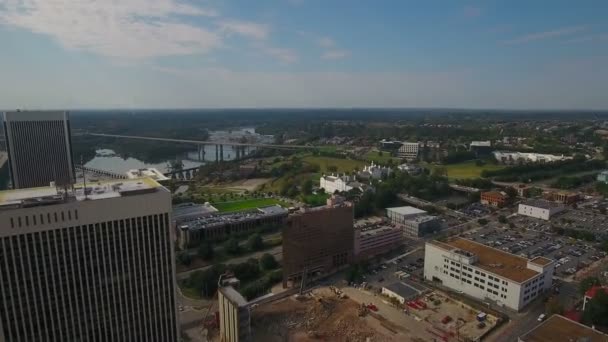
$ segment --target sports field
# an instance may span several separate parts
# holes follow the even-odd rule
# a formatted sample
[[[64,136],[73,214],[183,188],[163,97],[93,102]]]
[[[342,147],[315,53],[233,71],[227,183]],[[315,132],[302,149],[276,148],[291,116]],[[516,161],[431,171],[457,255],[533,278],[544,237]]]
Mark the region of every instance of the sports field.
[[[277,204],[284,205],[283,202],[273,198],[252,198],[254,199],[249,199],[237,201],[226,202],[214,203],[211,204],[221,212],[226,212],[239,211],[261,207],[273,205]]]
[[[440,167],[444,167],[447,171],[448,178],[453,179],[460,179],[477,178],[481,177],[481,173],[485,170],[496,170],[501,169],[506,167],[503,165],[487,164],[480,166],[476,165],[475,161],[468,161],[462,163],[443,165],[428,165],[428,167],[432,169]]]
[[[334,166],[337,168],[337,172],[352,172],[356,168],[362,169],[365,164],[365,162],[358,160],[346,159],[329,157],[317,156],[307,156],[302,159],[306,163],[319,165],[321,172],[332,172],[327,170],[329,166]]]

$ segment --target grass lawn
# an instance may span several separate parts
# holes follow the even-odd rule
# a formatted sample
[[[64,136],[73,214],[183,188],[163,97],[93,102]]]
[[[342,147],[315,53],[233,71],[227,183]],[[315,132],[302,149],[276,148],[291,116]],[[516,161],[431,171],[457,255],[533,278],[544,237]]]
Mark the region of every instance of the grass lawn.
[[[255,198],[237,201],[213,203],[211,204],[221,212],[225,212],[238,211],[273,205],[277,204],[286,206],[286,204],[276,199],[272,198]]]
[[[455,164],[443,165],[447,170],[448,178],[453,179],[459,179],[476,178],[481,177],[482,171],[487,170],[497,170],[506,167],[502,165],[486,164],[482,166],[477,166],[474,161],[469,161],[467,162],[459,163]]]
[[[327,170],[328,166],[334,166],[337,168],[337,172],[352,172],[356,168],[362,169],[365,164],[365,162],[357,160],[346,159],[329,157],[317,156],[307,156],[302,159],[306,163],[319,165],[321,173],[326,173],[331,172]]]
[[[321,193],[317,194],[312,194],[307,196],[303,196],[302,200],[307,204],[314,206],[318,206],[325,205],[326,203],[327,197],[328,199],[330,195],[325,193]]]
[[[369,161],[373,161],[377,163],[383,164],[387,164],[391,158],[396,166],[400,163],[400,159],[395,157],[392,157],[390,153],[388,152],[382,152],[382,156],[380,151],[370,151],[364,155],[364,158]]]

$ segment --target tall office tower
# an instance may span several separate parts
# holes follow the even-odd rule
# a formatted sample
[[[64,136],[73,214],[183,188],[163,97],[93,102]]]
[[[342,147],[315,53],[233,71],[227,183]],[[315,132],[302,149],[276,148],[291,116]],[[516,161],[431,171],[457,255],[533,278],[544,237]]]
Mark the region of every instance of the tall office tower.
[[[290,215],[287,226],[283,230],[283,286],[299,286],[301,281],[307,282],[321,276],[327,275],[347,266],[353,260],[354,238],[354,215],[352,203],[340,201],[334,204],[332,196],[327,206],[303,209],[299,212]]]
[[[6,145],[9,157],[9,162],[12,185],[14,189],[47,186],[52,182],[61,185],[70,185],[74,179],[74,170],[72,156],[69,117],[67,112],[36,112],[4,112],[4,129]]]
[[[173,233],[170,227],[171,197],[169,191],[149,178],[99,183],[67,190],[52,187],[11,190],[0,192],[0,342],[133,341],[177,341],[178,335],[176,322]]]

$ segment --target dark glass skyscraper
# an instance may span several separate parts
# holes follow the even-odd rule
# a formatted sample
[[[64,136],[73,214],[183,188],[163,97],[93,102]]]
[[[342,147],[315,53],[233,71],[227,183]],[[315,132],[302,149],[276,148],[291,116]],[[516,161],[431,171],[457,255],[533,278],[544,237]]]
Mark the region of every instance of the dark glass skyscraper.
[[[3,123],[12,184],[14,189],[47,186],[52,182],[60,186],[71,184],[74,180],[74,169],[72,155],[69,116],[67,112],[39,111],[35,112],[25,111],[5,112]]]

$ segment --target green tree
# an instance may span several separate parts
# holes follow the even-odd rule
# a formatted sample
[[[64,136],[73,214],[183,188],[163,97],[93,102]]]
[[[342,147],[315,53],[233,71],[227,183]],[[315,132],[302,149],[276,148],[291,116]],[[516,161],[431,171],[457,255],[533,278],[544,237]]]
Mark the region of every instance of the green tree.
[[[188,266],[191,264],[192,260],[192,258],[190,254],[186,252],[182,252],[177,255],[177,262],[183,265]]]
[[[250,236],[247,243],[248,246],[251,251],[256,251],[260,250],[264,248],[264,243],[262,238],[261,235],[256,233]]]
[[[499,215],[498,217],[498,221],[503,224],[506,224],[507,222],[507,218],[503,215]]]
[[[488,222],[488,220],[483,218],[481,218],[476,221],[481,225],[486,225]]]
[[[302,185],[302,194],[306,195],[310,195],[312,192],[312,190],[313,184],[311,179],[308,179],[304,181]]]
[[[206,260],[210,260],[213,258],[214,254],[214,250],[212,246],[209,242],[203,242],[199,247],[197,251],[197,254],[201,259]]]
[[[608,327],[608,294],[604,291],[597,291],[595,295],[586,305],[585,310],[582,317],[582,322],[589,325],[593,325],[603,327]]]
[[[338,170],[337,166],[333,165],[328,165],[326,168],[328,172],[337,172]]]
[[[233,255],[239,254],[241,252],[241,248],[238,241],[233,237],[226,242],[225,247],[226,252]]]
[[[270,270],[275,269],[278,265],[278,264],[275,258],[271,254],[267,253],[266,253],[261,257],[259,262],[260,266],[263,270]]]
[[[589,289],[594,286],[602,285],[601,284],[600,279],[597,277],[588,277],[581,280],[581,281],[579,285],[579,291],[582,295],[583,294]]]

